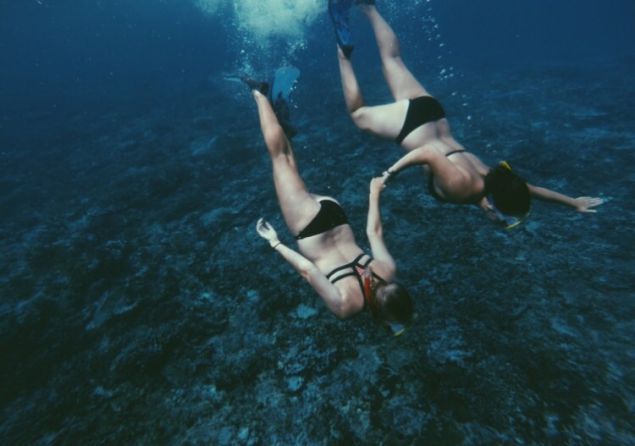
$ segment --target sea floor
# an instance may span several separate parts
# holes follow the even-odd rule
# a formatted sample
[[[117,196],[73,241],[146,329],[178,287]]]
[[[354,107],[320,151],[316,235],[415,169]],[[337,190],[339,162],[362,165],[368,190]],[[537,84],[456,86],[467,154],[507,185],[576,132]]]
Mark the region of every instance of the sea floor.
[[[267,216],[286,243],[293,243],[277,208],[268,157],[261,137],[254,104],[244,89],[217,81],[212,87],[175,95],[172,100],[105,114],[77,113],[51,123],[51,116],[33,114],[31,136],[0,147],[0,378],[0,436],[2,444],[155,444],[276,445],[304,444],[549,445],[635,445],[635,255],[635,202],[635,85],[633,60],[581,67],[554,67],[504,71],[488,78],[467,76],[437,85],[433,93],[443,102],[458,140],[490,164],[506,158],[530,182],[570,194],[600,196],[608,201],[593,215],[551,205],[535,202],[529,221],[510,233],[495,228],[477,209],[439,204],[426,194],[424,177],[416,169],[403,173],[382,195],[385,236],[399,266],[399,277],[416,299],[416,320],[403,337],[391,338],[365,314],[344,322],[331,315],[313,291],[254,231],[256,219]],[[402,155],[398,146],[358,132],[347,117],[337,82],[330,78],[323,88],[298,87],[293,117],[301,133],[293,140],[301,173],[312,192],[335,195],[345,208],[361,245],[367,247],[364,231],[369,181]],[[371,104],[389,100],[384,87],[366,93]]]

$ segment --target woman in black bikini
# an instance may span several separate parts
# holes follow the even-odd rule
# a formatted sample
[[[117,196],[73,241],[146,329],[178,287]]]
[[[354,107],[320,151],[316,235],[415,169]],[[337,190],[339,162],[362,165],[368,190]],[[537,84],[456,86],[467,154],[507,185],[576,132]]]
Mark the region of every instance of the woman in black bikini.
[[[492,170],[453,138],[443,108],[412,75],[401,59],[398,39],[391,28],[376,9],[374,0],[356,0],[362,12],[367,16],[374,31],[382,62],[383,73],[396,102],[378,106],[365,106],[349,56],[352,51],[352,45],[345,45],[347,56],[338,46],[338,58],[344,96],[347,108],[355,124],[361,129],[382,137],[397,141],[408,153],[384,172],[384,182],[403,169],[413,165],[423,165],[429,175],[428,187],[431,194],[439,200],[459,204],[475,204],[481,207],[491,219],[503,223],[507,228],[516,225],[529,211],[531,197],[570,206],[581,212],[597,212],[592,208],[603,203],[601,198],[585,197],[573,198],[545,188],[530,185],[513,172],[509,164],[503,162]],[[333,18],[338,38],[348,36],[348,10],[352,0],[329,0],[329,10],[341,14]]]
[[[310,194],[298,172],[291,143],[286,136],[266,96],[254,88],[253,93],[258,109],[262,132],[272,161],[274,185],[283,216],[290,231],[296,235],[299,253],[282,243],[273,227],[261,218],[257,224],[257,232],[302,275],[322,298],[329,309],[340,318],[348,318],[368,307],[374,317],[393,329],[393,333],[398,334],[411,317],[413,309],[412,301],[404,287],[392,281],[396,272],[396,265],[383,240],[379,203],[380,193],[384,186],[381,178],[371,180],[367,226],[367,234],[373,257],[364,253],[356,243],[354,235],[343,210],[337,201],[332,198]]]

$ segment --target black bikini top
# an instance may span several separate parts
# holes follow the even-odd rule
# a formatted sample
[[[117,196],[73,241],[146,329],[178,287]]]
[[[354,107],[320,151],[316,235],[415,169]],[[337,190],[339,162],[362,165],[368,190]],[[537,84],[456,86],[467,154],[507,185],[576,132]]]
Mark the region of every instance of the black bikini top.
[[[366,269],[373,260],[371,256],[361,252],[353,261],[337,267],[327,274],[326,276],[332,284],[346,277],[355,276],[357,279],[363,294],[365,304],[369,297],[366,291],[367,287],[364,282],[362,275],[359,272],[357,268]],[[384,283],[385,280],[373,272],[371,271],[373,277]]]

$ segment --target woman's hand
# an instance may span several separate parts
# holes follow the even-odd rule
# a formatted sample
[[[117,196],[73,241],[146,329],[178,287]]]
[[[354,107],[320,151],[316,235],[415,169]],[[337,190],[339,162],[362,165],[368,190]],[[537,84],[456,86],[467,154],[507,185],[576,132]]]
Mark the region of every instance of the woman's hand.
[[[371,180],[370,185],[370,194],[373,196],[378,196],[382,193],[381,192],[385,187],[386,176],[382,177],[376,177]]]
[[[385,170],[387,171],[382,172],[382,176],[381,179],[383,184],[385,185],[396,176],[396,172],[392,171],[389,170],[391,169]]]
[[[265,220],[261,217],[256,224],[256,229],[259,235],[263,238],[269,242],[270,246],[274,247],[280,244],[277,233],[273,227]]]
[[[576,210],[579,212],[588,213],[595,213],[598,211],[595,209],[590,209],[600,205],[604,203],[604,199],[596,197],[577,197],[574,201]]]

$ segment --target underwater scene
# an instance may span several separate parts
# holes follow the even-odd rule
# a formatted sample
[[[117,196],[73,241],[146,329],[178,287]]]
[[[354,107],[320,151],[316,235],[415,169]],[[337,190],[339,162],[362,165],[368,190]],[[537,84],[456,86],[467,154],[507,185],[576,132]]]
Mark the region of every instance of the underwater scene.
[[[0,445],[635,445],[635,70],[635,2],[628,0],[529,1],[469,0],[0,0]],[[507,208],[495,173],[517,179],[526,206],[520,212]],[[352,252],[372,255],[372,262],[353,262]],[[392,301],[394,283],[406,290]],[[327,276],[340,264],[345,277]],[[310,193],[337,199],[319,201]]]

